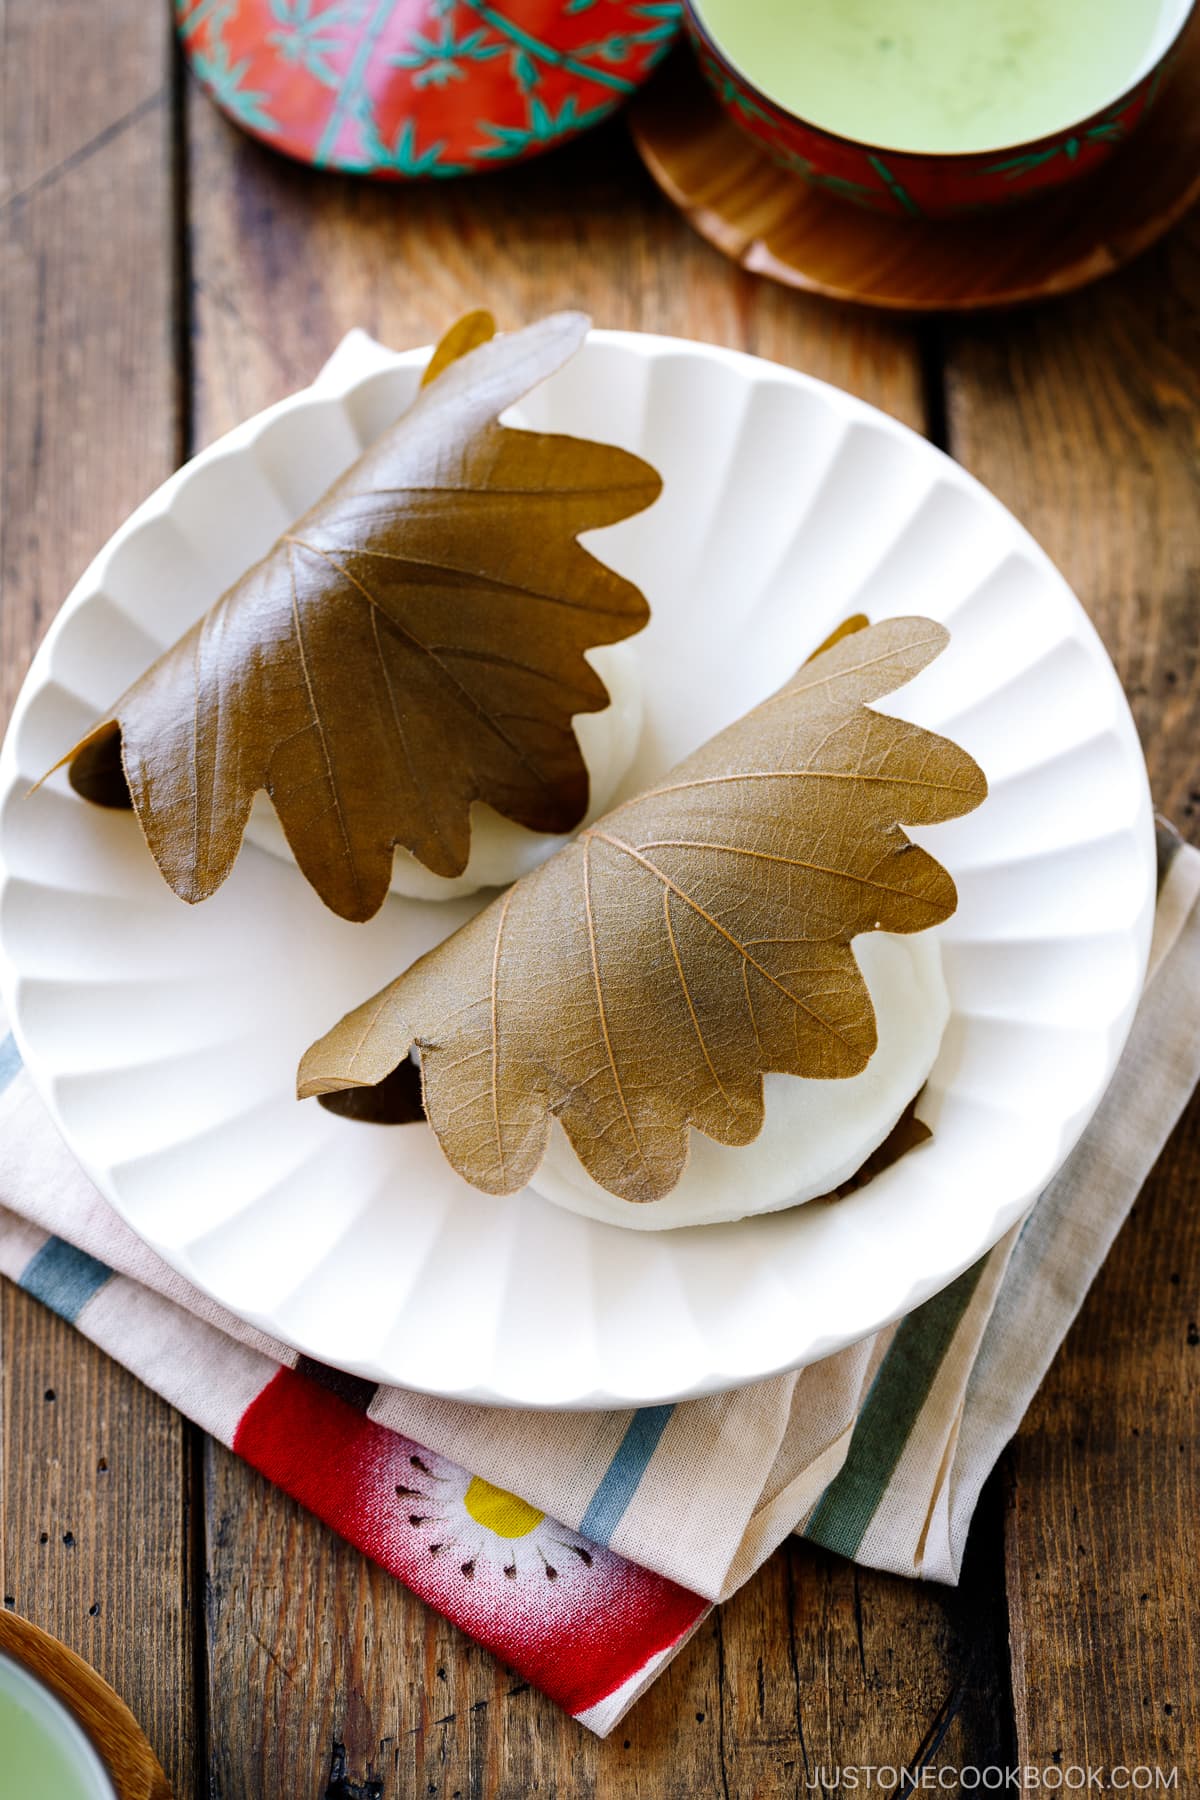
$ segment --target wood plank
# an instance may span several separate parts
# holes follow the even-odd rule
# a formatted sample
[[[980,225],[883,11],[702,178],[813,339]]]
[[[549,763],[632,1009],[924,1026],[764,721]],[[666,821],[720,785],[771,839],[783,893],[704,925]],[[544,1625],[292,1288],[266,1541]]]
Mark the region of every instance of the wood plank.
[[[3,346],[0,405],[0,710],[6,715],[36,641],[77,575],[119,521],[174,465],[180,436],[174,360],[174,275],[170,29],[165,9],[122,0],[98,8],[88,0],[11,0],[3,14],[0,75],[4,87],[0,184],[0,342]],[[142,1722],[182,1799],[193,1793],[194,1725],[188,1575],[188,1435],[177,1416],[40,1305],[9,1287],[2,1303],[3,1416],[3,1599],[84,1655],[115,1686]]]
[[[796,1544],[780,1554],[695,1637],[612,1738],[600,1745],[226,1453],[214,1448],[208,1461],[209,1653],[214,1788],[248,1797],[320,1790],[331,1769],[352,1785],[381,1780],[386,1800],[413,1795],[671,1797],[798,1794],[813,1767],[910,1757],[947,1727],[933,1760],[1002,1760],[1007,1687],[996,1509],[979,1533],[981,1556],[959,1595],[860,1572]],[[843,384],[919,427],[924,417],[920,351],[909,326],[804,300],[737,272],[693,234],[652,188],[617,124],[542,162],[477,181],[405,189],[309,174],[247,141],[193,95],[189,123],[197,444],[311,378],[347,328],[362,324],[396,347],[429,341],[460,311],[485,300],[508,326],[558,306],[587,304],[599,323],[661,331],[744,347]]]
[[[1018,206],[946,219],[853,207],[837,192],[796,179],[793,170],[773,161],[761,141],[744,131],[688,58],[675,58],[633,113],[641,154],[660,185],[707,239],[733,258],[787,286],[834,299],[908,314],[991,310],[1088,286],[1102,269],[1123,266],[1164,235],[1200,197],[1200,31],[1199,27],[1187,34],[1171,75],[1124,153],[1104,168],[1102,231],[1073,183],[1024,196]]]
[[[489,303],[503,329],[561,307],[585,306],[598,325],[666,332],[747,349],[848,387],[919,428],[923,414],[921,378],[910,326],[861,311],[840,312],[737,271],[695,235],[654,189],[618,121],[546,158],[503,173],[452,183],[376,184],[309,172],[244,139],[192,89],[189,138],[193,260],[196,446],[309,380],[348,328],[359,324],[396,349],[430,342],[460,310]]]
[[[1200,1794],[1200,1643],[1194,1580],[1200,1551],[1200,1331],[1200,1100],[1193,1101],[1139,1201],[1024,1425],[1013,1454],[1013,1505],[1008,1525],[1014,1688],[1022,1763],[1104,1764],[1177,1770],[1176,1792]]]
[[[1200,727],[1200,630],[1196,629],[1200,554],[1200,459],[1196,456],[1200,414],[1200,321],[1194,300],[1200,278],[1200,216],[1197,211],[1156,250],[1121,274],[1066,302],[952,327],[946,345],[947,421],[952,452],[1014,511],[1061,568],[1099,629],[1130,697],[1158,807],[1200,842],[1200,784],[1195,749]]]
[[[210,1446],[207,1485],[212,1791],[255,1799],[280,1793],[286,1770],[301,1792],[319,1793],[333,1770],[360,1789],[382,1782],[382,1800],[432,1793],[520,1800],[534,1792],[601,1800],[699,1800],[722,1794],[780,1800],[853,1765],[1006,1766],[1010,1760],[1003,1585],[997,1570],[998,1495],[986,1499],[962,1585],[955,1591],[879,1576],[792,1541],[708,1621],[609,1739],[601,1743],[219,1446]]]
[[[2,1568],[3,1603],[67,1644],[100,1672],[133,1711],[173,1785],[176,1800],[194,1794],[195,1736],[188,1514],[191,1501],[188,1461],[189,1429],[174,1411],[66,1323],[7,1282],[0,1298],[0,1369],[3,1375]]]
[[[1013,1456],[1014,1496],[1007,1529],[1009,1596],[1014,1635],[1014,1687],[1022,1762],[1179,1766],[1178,1792],[1200,1792],[1200,1736],[1196,1717],[1200,1639],[1193,1587],[1200,1546],[1198,1293],[1200,1289],[1200,1111],[1194,1103],[1135,1209],[1025,1423]],[[1010,504],[1063,568],[1100,629],[1131,696],[1159,805],[1198,838],[1200,693],[1200,472],[1196,452],[1200,399],[1200,323],[1194,301],[1200,264],[1200,218],[1194,217],[1159,249],[1121,276],[1062,306],[953,331],[947,358],[951,441],[958,455]]]
[[[96,1745],[118,1800],[172,1800],[165,1775],[131,1710],[88,1662],[24,1617],[8,1609],[0,1610],[0,1654],[18,1661],[71,1711]]]
[[[0,618],[0,703],[5,719],[37,640],[76,578],[122,517],[174,466],[180,433],[175,389],[169,38],[163,20],[130,0],[99,11],[84,0],[50,8],[22,0],[5,8],[0,57],[4,93],[0,287],[5,353],[0,411],[0,460],[4,483],[0,533],[3,609]],[[114,87],[106,106],[93,92],[97,69],[111,71]]]

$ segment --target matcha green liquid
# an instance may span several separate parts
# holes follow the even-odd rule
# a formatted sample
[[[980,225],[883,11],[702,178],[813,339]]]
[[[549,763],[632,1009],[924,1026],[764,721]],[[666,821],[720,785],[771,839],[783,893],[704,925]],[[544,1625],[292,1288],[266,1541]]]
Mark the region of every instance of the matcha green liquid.
[[[776,103],[817,126],[885,149],[963,153],[1002,148],[1063,130],[1120,95],[1141,67],[1163,15],[1164,0],[697,0],[698,14],[712,38],[747,79]]]
[[[25,1671],[5,1657],[0,1657],[0,1800],[115,1800],[112,1787],[102,1770],[97,1755],[79,1727],[61,1704]]]

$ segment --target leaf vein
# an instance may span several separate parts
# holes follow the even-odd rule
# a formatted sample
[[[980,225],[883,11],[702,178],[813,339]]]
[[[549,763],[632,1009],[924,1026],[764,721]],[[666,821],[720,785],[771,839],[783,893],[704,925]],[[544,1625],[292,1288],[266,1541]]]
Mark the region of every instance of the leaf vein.
[[[679,982],[688,1010],[700,1049],[711,1075],[731,1113],[736,1109],[713,1063],[686,979],[670,914],[670,889],[663,887],[664,918]]]
[[[293,625],[299,658],[309,702],[310,710],[317,733],[326,770],[329,788],[341,835],[355,895],[360,909],[364,900],[356,862],[345,819],[340,795],[338,791],[324,726],[317,703],[304,642],[293,558],[289,545],[288,562],[291,585]]]
[[[745,947],[711,914],[675,883],[663,871],[631,845],[602,831],[593,829],[582,835],[585,846],[585,868],[589,841],[593,839],[604,841],[641,863],[733,946],[742,957],[773,986],[779,990],[792,1004],[808,1013],[816,1023],[850,1049],[849,1041],[839,1029],[811,1007],[799,996],[794,994],[763,965],[749,955]]]
[[[595,994],[600,1025],[612,1078],[635,1151],[648,1180],[650,1174],[639,1138],[631,1116],[617,1066],[614,1048],[609,1030],[599,967],[590,879],[590,844],[585,838],[583,852],[584,903]]]

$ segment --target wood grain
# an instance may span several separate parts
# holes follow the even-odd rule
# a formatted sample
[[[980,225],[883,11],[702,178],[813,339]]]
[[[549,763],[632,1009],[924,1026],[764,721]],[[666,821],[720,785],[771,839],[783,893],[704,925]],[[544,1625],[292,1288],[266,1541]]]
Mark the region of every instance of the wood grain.
[[[4,598],[0,621],[0,706],[6,716],[35,645],[77,576],[123,517],[172,468],[178,447],[174,324],[169,33],[158,13],[129,0],[98,10],[86,0],[49,7],[18,0],[4,10],[0,58],[3,101],[0,246],[0,324],[5,350],[0,408],[0,466],[3,483],[0,548]],[[113,71],[112,92],[100,88],[98,71]]]
[[[375,184],[300,168],[243,137],[191,89],[188,107],[194,316],[195,448],[310,379],[347,329],[360,324],[396,349],[433,341],[457,314],[481,303],[490,306],[503,330],[560,307],[584,306],[599,325],[667,332],[751,350],[851,388],[919,428],[923,417],[922,385],[910,327],[863,312],[839,313],[733,270],[657,195],[618,120],[550,157],[501,173],[448,183]]]
[[[62,1323],[11,1287],[0,1298],[3,1375],[3,1595],[101,1667],[145,1725],[183,1800],[204,1791],[225,1800],[409,1800],[410,1795],[697,1800],[801,1795],[837,1766],[918,1760],[936,1768],[1026,1760],[1179,1764],[1178,1792],[1197,1787],[1196,1436],[1200,1111],[1191,1109],[1027,1421],[1010,1466],[1005,1594],[999,1485],[984,1500],[961,1589],[915,1588],[790,1543],[700,1631],[610,1740],[600,1744],[218,1446],[203,1453],[204,1668],[192,1669],[191,1436],[176,1416]],[[507,326],[556,306],[585,303],[599,321],[739,345],[836,381],[918,426],[943,422],[934,341],[903,322],[835,308],[754,279],[699,240],[652,188],[617,123],[544,162],[474,181],[414,188],[376,186],[299,170],[240,136],[192,92],[186,110],[190,337],[176,336],[172,91],[164,8],[11,0],[3,25],[2,314],[0,695],[10,703],[32,645],[91,552],[178,457],[311,377],[347,327],[362,323],[396,346],[429,341],[455,313],[484,300]],[[1193,224],[1118,279],[1060,308],[955,326],[946,341],[946,422],[954,449],[1032,526],[1086,598],[1130,688],[1160,801],[1200,835],[1197,475],[1200,229]],[[1012,1626],[1017,1742],[1010,1740],[1005,1625]]]
[[[1085,181],[1015,205],[948,220],[899,217],[858,207],[775,164],[723,109],[686,53],[675,57],[633,106],[633,127],[641,155],[655,179],[703,237],[744,268],[800,291],[902,312],[977,311],[1074,291],[1120,268],[1162,237],[1200,197],[1200,18],[1186,35],[1173,75],[1126,146]]]
[[[208,1459],[209,1663],[213,1789],[254,1799],[281,1791],[350,1794],[380,1781],[387,1800],[419,1795],[632,1797],[777,1796],[802,1794],[818,1767],[930,1754],[934,1760],[1001,1760],[1008,1704],[998,1514],[991,1509],[968,1584],[958,1595],[855,1570],[796,1544],[782,1552],[697,1635],[608,1742],[599,1743],[224,1452],[213,1448]],[[378,187],[300,170],[244,139],[193,94],[189,102],[195,444],[199,445],[311,377],[347,328],[360,323],[396,347],[431,341],[457,313],[484,301],[510,326],[558,306],[585,304],[599,323],[668,332],[744,347],[840,383],[920,427],[924,418],[924,376],[918,344],[909,326],[811,303],[733,270],[660,199],[617,124],[544,162],[475,181],[424,187]]]
[[[41,1304],[5,1282],[0,1299],[0,1360],[3,1372],[3,1603],[35,1622],[94,1666],[129,1706],[173,1781],[176,1800],[190,1797],[195,1752],[188,1532],[187,1427],[168,1406]]]
[[[1014,1496],[1007,1534],[1015,1699],[1022,1762],[1179,1765],[1178,1792],[1200,1792],[1200,1723],[1196,1716],[1200,1638],[1193,1589],[1200,1544],[1197,1417],[1200,1398],[1200,1111],[1193,1103],[1109,1259],[1025,1423],[1013,1456]],[[947,344],[947,411],[952,447],[1032,529],[1071,580],[1113,655],[1133,704],[1159,806],[1200,838],[1200,636],[1196,624],[1200,577],[1200,314],[1200,219],[1194,217],[1146,259],[1085,297],[978,327],[954,329]]]
[[[514,1800],[536,1792],[571,1800],[702,1800],[723,1795],[775,1800],[833,1786],[830,1771],[857,1764],[1006,1765],[1010,1757],[1003,1587],[994,1556],[999,1537],[998,1494],[986,1497],[961,1588],[953,1591],[883,1578],[793,1541],[707,1622],[607,1741],[593,1737],[227,1452],[213,1445],[208,1459],[209,1679],[214,1698],[210,1777],[214,1793],[255,1800],[281,1792],[346,1795],[393,1800],[428,1794]]]
[[[90,0],[11,0],[3,14],[0,78],[4,83],[0,244],[0,571],[0,707],[6,717],[32,649],[78,573],[129,509],[171,470],[177,454],[170,33],[165,8],[115,0],[98,9]],[[178,1416],[36,1302],[8,1287],[2,1300],[3,1422],[3,1596],[94,1664],[134,1709],[185,1800],[195,1751],[187,1543],[187,1434]]]
[[[1087,295],[952,331],[947,341],[947,418],[952,448],[961,462],[988,483],[1048,550],[1080,596],[1116,663],[1138,723],[1158,807],[1200,842],[1200,632],[1197,628],[1200,557],[1200,231],[1199,211],[1148,257]]]
[[[0,1614],[0,1652],[16,1660],[62,1702],[91,1739],[116,1790],[117,1800],[171,1800],[166,1778],[145,1737],[128,1707],[85,1661],[34,1624],[4,1610]]]
[[[1023,1426],[1012,1457],[1013,1501],[1008,1527],[1014,1694],[1022,1764],[1099,1764],[1177,1770],[1177,1792],[1200,1793],[1200,1636],[1194,1586],[1200,1547],[1200,1330],[1200,1101],[1194,1100],[1139,1201]]]

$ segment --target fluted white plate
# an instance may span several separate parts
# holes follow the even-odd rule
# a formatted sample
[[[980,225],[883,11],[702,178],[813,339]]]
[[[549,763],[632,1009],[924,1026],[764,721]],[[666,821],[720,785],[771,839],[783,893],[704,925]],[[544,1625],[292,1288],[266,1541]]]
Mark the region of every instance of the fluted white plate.
[[[991,797],[967,819],[914,833],[956,876],[961,904],[941,935],[953,1012],[922,1108],[935,1137],[851,1198],[731,1224],[656,1234],[626,1232],[558,1210],[529,1192],[498,1201],[456,1178],[426,1127],[367,1128],[292,1098],[297,1058],[314,1037],[469,915],[477,901],[420,904],[393,897],[369,926],[336,920],[288,863],[249,844],[219,895],[195,909],[178,902],[155,871],[132,818],[85,805],[60,775],[30,798],[26,789],[409,402],[427,352],[392,357],[354,333],[315,386],[262,413],[187,464],[119,529],[67,600],[30,669],[0,760],[0,941],[4,991],[23,1056],[74,1152],[122,1216],[172,1265],[235,1312],[315,1356],[368,1377],[466,1399],[524,1406],[617,1406],[684,1397],[743,1383],[823,1356],[891,1320],[954,1278],[1021,1216],[1063,1160],[1093,1111],[1121,1052],[1144,973],[1155,893],[1151,810],[1143,758],[1117,677],[1082,608],[1044,555],[994,497],[918,436],[850,396],[763,360],[683,341],[596,331],[575,360],[520,408],[522,421],[614,441],[651,459],[666,483],[654,508],[588,541],[648,593],[654,620],[634,643],[646,685],[644,730],[623,793],[634,791],[774,689],[846,613],[929,615],[950,626],[951,648],[885,708],[954,735],[986,769]]]

